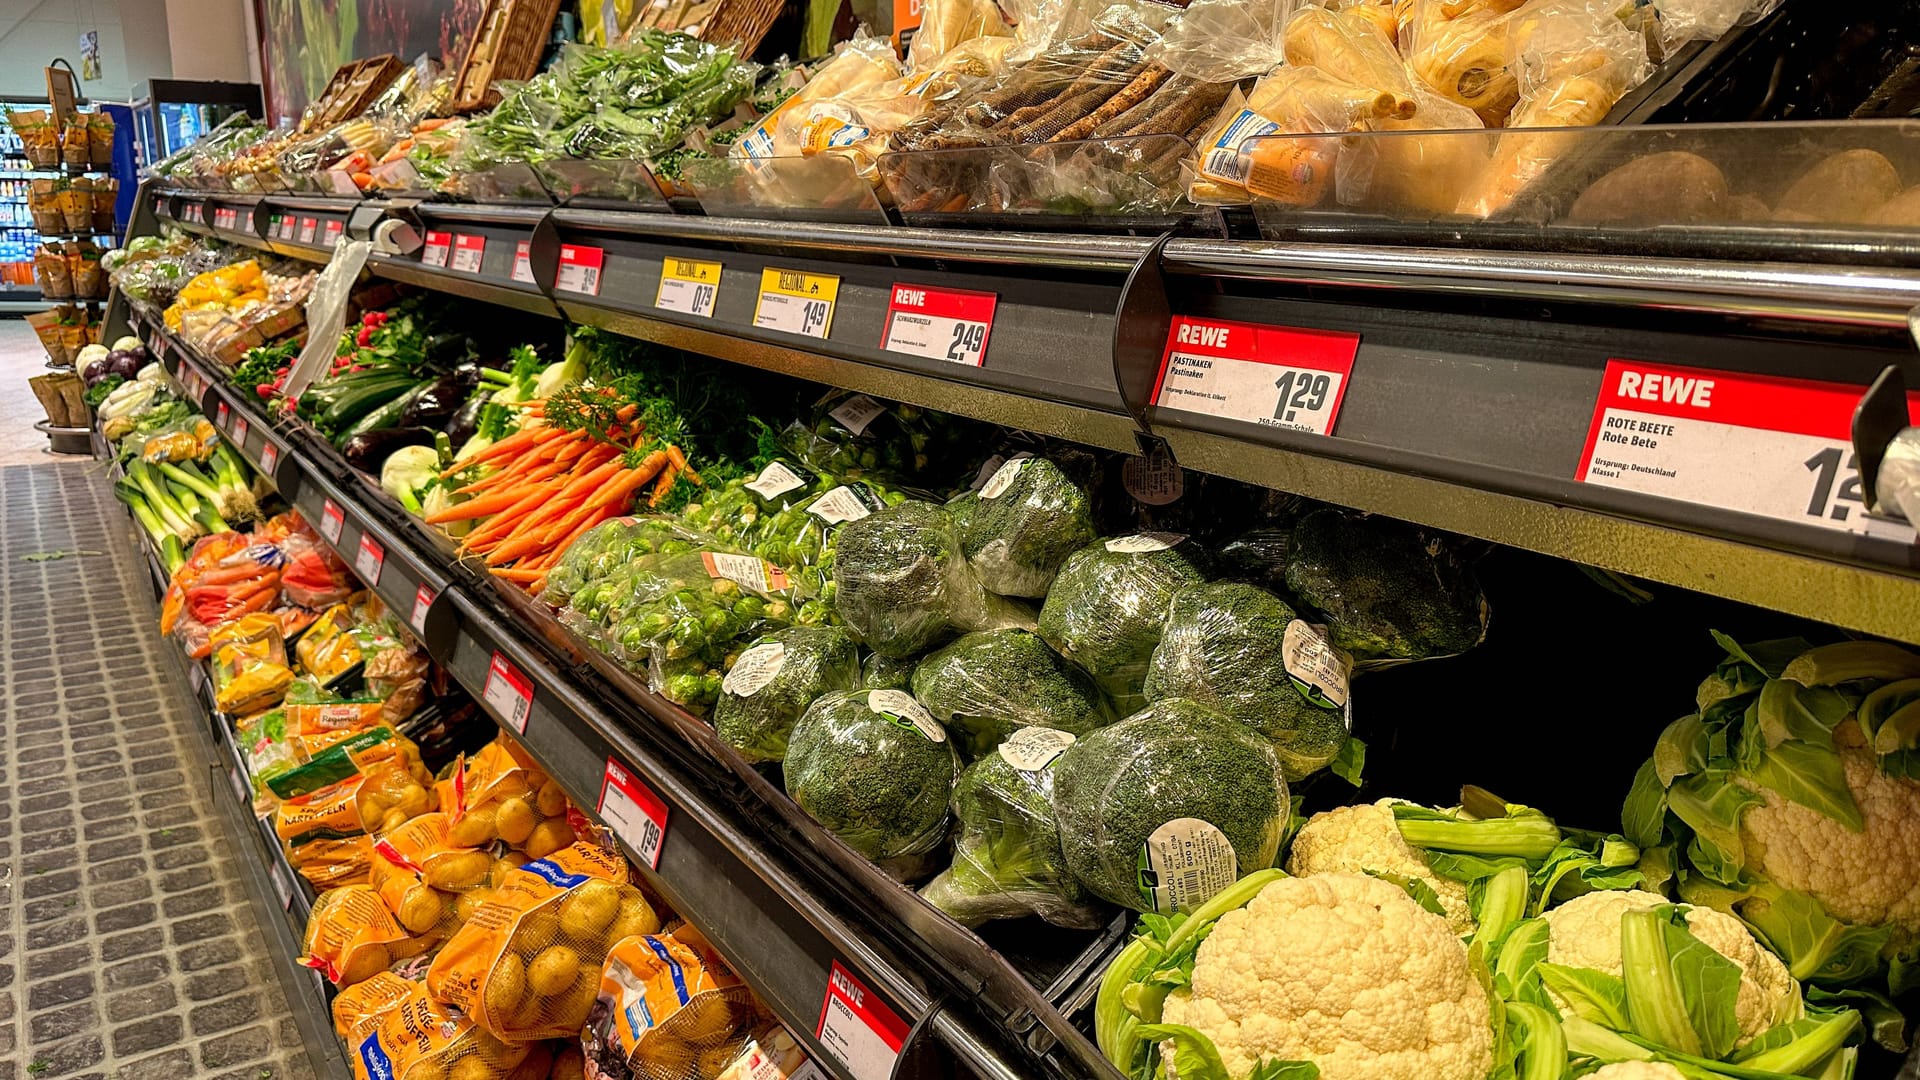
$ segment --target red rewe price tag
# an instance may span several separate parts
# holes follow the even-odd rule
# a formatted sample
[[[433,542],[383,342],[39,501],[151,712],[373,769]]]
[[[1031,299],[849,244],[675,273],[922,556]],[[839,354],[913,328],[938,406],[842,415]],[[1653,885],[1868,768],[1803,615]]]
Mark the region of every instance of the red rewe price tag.
[[[244,444],[250,432],[250,424],[246,418],[236,415],[232,427],[232,439],[237,448],[244,449]]]
[[[443,267],[448,265],[452,237],[450,233],[430,231],[426,235],[421,260],[423,265]]]
[[[411,612],[409,622],[416,633],[424,634],[426,621],[432,604],[436,598],[436,593],[431,586],[423,583],[418,587]]]
[[[342,509],[330,499],[324,501],[319,528],[320,532],[329,542],[337,545],[341,536],[344,518]]]
[[[231,429],[231,411],[227,402],[221,401],[217,403],[215,419],[217,428]]]
[[[606,764],[598,807],[599,817],[652,869],[657,870],[669,813],[667,805],[642,781],[628,769],[610,757]]]
[[[492,656],[482,694],[483,700],[505,722],[524,735],[530,713],[534,689],[533,683],[524,675],[498,650]]]
[[[479,275],[484,260],[485,236],[461,234],[454,237],[455,248],[452,258],[452,270]]]
[[[1852,415],[1866,388],[1861,386],[1611,359],[1608,363],[1576,478],[1588,483],[1847,531],[1914,540],[1911,525],[1868,518],[1850,436]],[[1920,393],[1909,393],[1909,416],[1920,423]]]
[[[856,1080],[888,1080],[892,1074],[910,1029],[909,1024],[845,967],[836,960],[832,965],[821,1016],[816,1035],[827,1051],[833,1054]]]
[[[601,275],[605,254],[603,249],[576,245],[561,245],[555,289],[595,296],[599,294]]]
[[[897,283],[892,289],[882,345],[886,350],[925,358],[982,367],[997,303],[996,293],[935,288]]]
[[[304,244],[312,244],[315,240],[318,227],[318,219],[310,217],[302,217],[300,221],[298,240]]]
[[[1333,429],[1361,338],[1357,334],[1174,316],[1154,396],[1156,406],[1255,424],[1324,435]]]
[[[271,478],[277,466],[277,461],[279,452],[275,444],[267,441],[262,448],[259,461],[261,472]]]
[[[516,245],[514,261],[511,272],[511,280],[526,284],[535,284],[535,279],[531,270],[530,259],[530,243],[526,241],[518,241]]]
[[[324,242],[329,245],[333,245],[344,232],[344,222],[336,220],[329,220],[326,224],[324,231]]]
[[[384,550],[382,545],[370,535],[363,533],[360,538],[354,562],[354,569],[363,582],[370,587],[377,586],[383,569],[384,557]]]

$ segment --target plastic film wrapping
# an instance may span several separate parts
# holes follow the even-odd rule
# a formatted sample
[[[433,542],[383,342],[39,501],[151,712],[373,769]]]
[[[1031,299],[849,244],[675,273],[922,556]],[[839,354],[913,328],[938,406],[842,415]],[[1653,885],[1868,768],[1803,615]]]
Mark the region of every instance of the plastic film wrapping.
[[[803,810],[865,857],[881,864],[927,854],[944,842],[949,824],[948,799],[960,762],[945,732],[906,692],[884,691],[831,692],[817,699],[794,726],[785,757],[785,790]]]
[[[1004,462],[979,491],[978,501],[967,515],[960,535],[970,566],[985,590],[1003,596],[1043,598],[1065,558],[1093,539],[1095,532],[1088,495],[1055,464],[1045,458],[1017,457]]]
[[[1204,574],[1186,557],[1191,545],[1177,534],[1143,534],[1097,541],[1070,556],[1057,576],[1039,615],[1039,633],[1054,649],[1092,675],[1122,715],[1145,705],[1142,687],[1152,653],[1159,642],[1168,607],[1178,589],[1204,581]]]
[[[1115,719],[1103,693],[1084,672],[1060,657],[1037,634],[1016,628],[967,634],[924,657],[913,671],[913,696],[948,730],[964,760],[974,761],[988,755],[1018,728],[1037,727],[1082,734]]]
[[[1294,596],[1328,623],[1331,644],[1353,655],[1361,666],[1458,654],[1478,644],[1485,634],[1490,611],[1469,566],[1453,544],[1401,522],[1325,509],[1307,515],[1294,527],[1287,568],[1287,585]]]
[[[814,700],[831,691],[852,691],[860,686],[860,669],[856,647],[843,629],[829,627],[793,627],[756,639],[740,656],[727,675],[712,716],[718,738],[752,762],[780,761],[785,756],[788,740],[796,722]]]
[[[902,658],[917,654],[964,630],[988,624],[988,599],[965,559],[962,544],[948,512],[929,503],[911,500],[842,526],[836,538],[834,610],[859,639],[877,653]]]

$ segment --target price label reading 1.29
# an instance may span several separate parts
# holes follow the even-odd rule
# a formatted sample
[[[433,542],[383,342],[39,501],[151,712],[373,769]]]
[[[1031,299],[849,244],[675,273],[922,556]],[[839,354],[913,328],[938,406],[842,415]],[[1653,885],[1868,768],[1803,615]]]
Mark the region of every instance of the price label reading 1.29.
[[[447,267],[452,240],[451,233],[430,230],[426,235],[421,260],[423,265],[438,267]]]
[[[598,809],[601,819],[652,869],[657,869],[668,818],[668,806],[644,782],[614,759],[609,758],[606,764]]]
[[[525,733],[534,692],[533,683],[514,666],[502,653],[494,651],[483,687],[483,701],[505,722],[521,734]]]
[[[761,292],[757,303],[754,321],[756,327],[824,339],[828,337],[840,280],[838,276],[768,268],[763,271]]]
[[[555,289],[593,296],[599,295],[605,255],[604,249],[575,245],[561,245]]]
[[[1576,478],[1583,482],[1835,529],[1913,541],[1914,529],[1904,523],[1868,518],[1850,434],[1852,415],[1866,389],[1860,386],[1613,359],[1608,364]],[[1920,424],[1920,393],[1909,394],[1909,415]]]
[[[887,322],[882,345],[887,350],[920,357],[982,367],[998,298],[992,293],[897,284],[891,290]]]
[[[708,318],[713,316],[722,270],[722,263],[668,257],[663,260],[662,276],[655,303],[656,308]]]
[[[1175,316],[1171,326],[1154,397],[1156,406],[1256,424],[1324,435],[1332,432],[1361,338],[1357,334]]]

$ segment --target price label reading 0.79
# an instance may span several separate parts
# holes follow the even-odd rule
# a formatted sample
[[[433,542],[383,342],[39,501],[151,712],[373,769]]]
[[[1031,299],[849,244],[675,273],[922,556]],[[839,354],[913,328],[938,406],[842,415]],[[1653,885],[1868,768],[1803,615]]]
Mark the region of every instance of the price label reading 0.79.
[[[996,293],[897,284],[892,288],[882,347],[890,351],[931,359],[982,367],[997,303]]]
[[[663,259],[661,280],[656,296],[655,308],[709,318],[713,316],[722,270],[722,263],[668,257]]]
[[[824,339],[829,335],[840,280],[838,276],[768,268],[763,270],[761,290],[753,322],[756,327]]]
[[[1267,426],[1325,435],[1333,430],[1360,341],[1358,334],[1176,316],[1172,322],[1154,397],[1156,406]]]
[[[1608,363],[1576,479],[1589,483],[1835,529],[1913,541],[1912,526],[1868,517],[1850,436],[1852,413],[1866,390],[1862,386],[1613,359]],[[1909,415],[1920,424],[1920,393],[1909,393]]]

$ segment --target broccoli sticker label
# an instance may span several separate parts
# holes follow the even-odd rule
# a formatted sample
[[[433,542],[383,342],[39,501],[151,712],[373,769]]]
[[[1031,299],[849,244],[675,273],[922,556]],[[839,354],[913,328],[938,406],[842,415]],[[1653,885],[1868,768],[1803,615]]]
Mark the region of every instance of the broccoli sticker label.
[[[1020,471],[1031,458],[1027,456],[1021,456],[1005,461],[980,491],[980,497],[984,499],[996,499],[1006,491],[1017,477]]]
[[[1041,727],[1025,727],[1016,731],[999,745],[998,751],[1005,761],[1015,769],[1025,772],[1035,772],[1046,768],[1076,740],[1071,732]]]
[[[899,727],[916,731],[932,742],[941,743],[946,741],[946,731],[908,692],[886,689],[870,691],[868,695],[868,705],[871,711]]]
[[[774,461],[767,465],[755,480],[743,486],[766,499],[772,499],[780,495],[803,486],[805,481],[785,464],[779,461]]]
[[[779,642],[768,642],[749,649],[742,653],[723,681],[722,692],[737,697],[751,697],[770,683],[784,667],[786,656],[785,645]]]
[[[1346,705],[1352,660],[1329,642],[1322,627],[1295,618],[1285,629],[1282,645],[1282,659],[1285,669],[1295,684],[1310,701],[1327,708],[1341,709]]]
[[[1162,914],[1194,910],[1238,879],[1236,854],[1224,834],[1214,825],[1198,818],[1176,818],[1154,830],[1143,845],[1138,862],[1138,888],[1148,910]]]
[[[1151,553],[1170,549],[1187,539],[1185,534],[1162,532],[1146,532],[1107,540],[1104,545],[1109,552],[1126,554],[1143,553]]]
[[[863,499],[861,491],[843,484],[822,495],[808,506],[808,512],[831,526],[865,518],[875,510],[882,508],[870,494]]]

